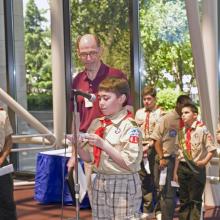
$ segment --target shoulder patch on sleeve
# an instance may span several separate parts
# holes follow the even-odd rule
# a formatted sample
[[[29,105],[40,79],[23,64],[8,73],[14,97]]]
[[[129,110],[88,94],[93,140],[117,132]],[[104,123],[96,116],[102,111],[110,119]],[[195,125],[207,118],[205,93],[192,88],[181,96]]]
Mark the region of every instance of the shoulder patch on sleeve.
[[[133,128],[131,129],[130,129],[128,133],[129,133],[129,142],[132,143],[138,143],[139,141],[140,134],[140,130],[137,128]]]

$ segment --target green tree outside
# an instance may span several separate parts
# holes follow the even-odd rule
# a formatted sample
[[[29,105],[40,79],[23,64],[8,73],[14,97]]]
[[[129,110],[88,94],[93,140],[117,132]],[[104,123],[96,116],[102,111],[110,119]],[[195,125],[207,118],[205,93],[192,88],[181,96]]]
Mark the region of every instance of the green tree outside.
[[[34,0],[29,0],[26,5],[25,18],[24,17],[25,29],[25,55],[26,77],[27,85],[28,103],[28,107],[31,108],[49,108],[52,106],[52,82],[51,61],[51,47],[50,32],[48,28],[44,25],[47,20],[45,16],[46,10],[39,10]],[[50,102],[44,102],[46,98],[46,100],[51,100]]]
[[[140,43],[142,58],[144,61],[143,75],[145,84],[153,85],[161,91],[168,88],[175,89],[179,89],[180,93],[184,91],[184,86],[188,87],[188,94],[192,85],[196,86],[191,48],[188,30],[188,26],[184,1],[180,0],[175,1],[167,0],[160,1],[156,0],[140,0],[140,25],[141,45]],[[129,0],[80,0],[71,0],[71,28],[73,51],[74,72],[78,72],[81,67],[76,55],[75,43],[78,35],[82,35],[86,33],[96,33],[102,41],[104,48],[103,61],[109,65],[120,69],[126,73],[129,77],[131,73],[130,66],[130,35],[128,10]],[[26,52],[25,59],[27,74],[28,95],[40,94],[44,93],[50,95],[52,90],[50,36],[49,30],[42,25],[46,20],[45,11],[38,9],[34,0],[29,0],[27,4],[25,20],[25,42]],[[183,83],[185,78],[189,80]]]
[[[191,47],[188,29],[188,26],[184,1],[157,1],[153,0],[149,1],[141,0],[140,20],[141,40],[141,45],[143,53],[145,65],[145,76],[146,84],[152,84],[160,89],[171,88],[175,89],[178,85],[179,90],[183,92],[184,88],[183,82],[185,77],[190,78],[186,84],[189,92],[192,86],[196,86],[193,61],[192,56]],[[171,76],[172,80],[170,80],[166,77],[166,73]]]

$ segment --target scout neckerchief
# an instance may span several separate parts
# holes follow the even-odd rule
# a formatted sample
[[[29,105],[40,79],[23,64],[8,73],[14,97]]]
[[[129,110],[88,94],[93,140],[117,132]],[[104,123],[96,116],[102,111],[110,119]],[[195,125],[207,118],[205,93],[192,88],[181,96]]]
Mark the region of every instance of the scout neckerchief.
[[[191,149],[191,135],[192,127],[188,128],[185,129],[186,136],[186,140],[185,141],[187,153],[188,154],[190,158],[192,158]]]
[[[146,111],[146,115],[145,124],[144,131],[145,135],[147,131],[149,134],[149,123],[150,115],[150,111]]]
[[[112,124],[113,124],[111,120],[107,118],[103,118],[105,119],[100,119],[101,126],[95,131],[95,135],[96,134],[102,138],[104,137],[104,132],[107,126],[111,125]],[[94,164],[98,167],[99,165],[102,149],[98,147],[95,144],[93,150],[94,160]],[[130,118],[132,117],[132,113],[128,111],[127,115],[120,121],[122,121],[130,117]]]
[[[153,111],[159,108],[160,107],[155,106],[157,107],[153,108],[150,112],[150,110],[146,110],[146,116],[144,129],[144,133],[146,136],[146,133],[149,133],[150,125],[150,113],[152,113],[152,111]]]
[[[183,126],[183,122],[181,118],[180,120],[180,128],[178,137],[179,143],[180,146],[183,153],[184,158],[186,162],[189,167],[193,172],[198,174],[198,172],[195,168],[195,164],[193,160],[192,161],[191,146],[191,132],[193,128],[191,127],[187,129]],[[197,121],[196,126],[201,123],[198,121]],[[185,135],[186,133],[186,139],[185,137],[184,133]]]

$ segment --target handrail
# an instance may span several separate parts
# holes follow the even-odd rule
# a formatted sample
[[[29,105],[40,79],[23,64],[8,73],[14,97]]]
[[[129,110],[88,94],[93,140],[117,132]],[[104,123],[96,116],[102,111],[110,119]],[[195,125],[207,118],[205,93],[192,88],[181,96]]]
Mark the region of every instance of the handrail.
[[[56,141],[52,146],[50,143],[46,138],[51,134],[30,134],[26,135],[12,135],[12,142],[16,144],[26,144],[39,145],[39,144],[43,145],[43,147],[34,147],[16,148],[12,148],[11,151],[14,152],[27,151],[31,150],[46,149],[52,149],[56,147]],[[71,145],[69,141],[64,139],[62,141],[62,145]],[[48,145],[49,146],[44,146],[46,145]]]
[[[45,150],[54,149],[54,146],[52,145],[50,146],[44,147],[46,146],[42,147],[33,147],[19,148],[13,148],[12,147],[11,152],[18,152],[25,151],[40,150]]]
[[[27,135],[12,135],[12,139],[13,143],[22,144],[39,144],[50,145],[52,144],[48,141],[47,137],[52,135],[50,134],[31,134]]]
[[[9,95],[2,89],[0,87],[0,99],[8,105],[12,110],[26,121],[34,128],[41,133],[46,133],[50,135],[45,138],[51,143],[49,144],[55,144],[56,140],[56,139],[52,132],[41,123],[33,116],[22,106],[18,103]]]
[[[33,144],[38,145],[40,144],[44,146],[42,147],[34,147],[16,148],[12,148],[11,151],[12,152],[28,151],[33,150],[38,150],[43,149],[41,150],[48,149],[46,150],[55,148],[55,142],[52,146],[51,143],[45,138],[49,138],[47,137],[52,135],[48,134],[30,134],[28,135],[12,135],[12,139],[13,143],[20,144]],[[50,146],[45,146],[45,145],[49,145]]]

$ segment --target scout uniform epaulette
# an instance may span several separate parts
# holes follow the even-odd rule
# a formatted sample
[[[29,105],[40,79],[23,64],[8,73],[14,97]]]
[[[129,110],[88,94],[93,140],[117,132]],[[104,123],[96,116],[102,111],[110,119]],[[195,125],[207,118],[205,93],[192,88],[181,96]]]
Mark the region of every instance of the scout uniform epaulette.
[[[204,124],[202,121],[198,121],[197,124],[197,126],[201,127],[205,125]]]
[[[134,118],[130,117],[128,117],[128,119],[131,123],[133,126],[138,126]]]
[[[207,128],[203,122],[201,121],[197,121],[197,126],[199,127],[203,127],[203,132],[204,134],[208,134],[209,133]]]

